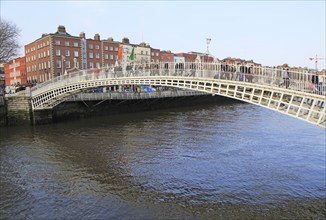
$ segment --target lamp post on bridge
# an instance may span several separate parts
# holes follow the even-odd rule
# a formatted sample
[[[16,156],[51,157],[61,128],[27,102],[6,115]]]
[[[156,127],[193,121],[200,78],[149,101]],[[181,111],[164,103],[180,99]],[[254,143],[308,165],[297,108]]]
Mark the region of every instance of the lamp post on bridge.
[[[206,54],[209,55],[209,45],[211,41],[211,38],[206,38],[206,42],[207,46]]]

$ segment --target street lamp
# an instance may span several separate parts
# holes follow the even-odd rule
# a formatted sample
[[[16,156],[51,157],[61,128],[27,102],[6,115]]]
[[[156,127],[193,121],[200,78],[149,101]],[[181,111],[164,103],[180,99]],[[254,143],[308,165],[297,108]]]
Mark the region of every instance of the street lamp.
[[[206,51],[207,57],[207,61],[205,62],[208,62],[209,50],[209,45],[211,41],[211,38],[206,38],[207,50]]]
[[[209,45],[211,41],[211,38],[206,38],[207,49],[206,54],[209,55]]]

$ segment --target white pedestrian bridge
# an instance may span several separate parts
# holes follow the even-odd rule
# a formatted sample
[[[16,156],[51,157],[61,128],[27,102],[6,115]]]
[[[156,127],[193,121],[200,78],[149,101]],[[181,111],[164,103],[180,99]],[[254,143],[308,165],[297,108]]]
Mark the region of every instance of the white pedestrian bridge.
[[[126,64],[109,68],[80,70],[64,75],[59,76],[51,80],[38,84],[32,88],[30,93],[33,111],[47,109],[51,109],[62,102],[68,97],[92,89],[99,87],[105,87],[131,85],[142,85],[171,87],[203,92],[214,95],[224,96],[230,98],[257,105],[297,118],[324,128],[326,127],[325,104],[325,86],[311,83],[315,74],[307,71],[288,71],[289,79],[289,85],[286,89],[287,82],[283,79],[284,71],[282,68],[277,68],[246,66],[239,67],[217,63],[151,63],[149,64]]]

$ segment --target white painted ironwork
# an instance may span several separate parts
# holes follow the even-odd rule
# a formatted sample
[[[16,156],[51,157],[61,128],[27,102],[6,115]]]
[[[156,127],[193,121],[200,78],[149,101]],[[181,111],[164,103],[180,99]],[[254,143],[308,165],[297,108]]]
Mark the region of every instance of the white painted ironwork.
[[[312,73],[307,71],[288,71],[290,79],[289,88],[285,87],[284,79],[282,77],[284,69],[250,66],[242,66],[228,65],[221,63],[197,63],[169,63],[129,64],[121,66],[118,65],[110,69],[96,69],[83,70],[60,76],[54,79],[37,85],[31,89],[32,106],[33,110],[50,109],[64,101],[66,97],[97,87],[107,87],[115,85],[147,85],[164,86],[187,89],[209,93],[213,95],[219,95],[239,100],[261,106],[308,122],[322,127],[326,127],[325,105],[325,87],[313,85],[311,81],[316,73]]]

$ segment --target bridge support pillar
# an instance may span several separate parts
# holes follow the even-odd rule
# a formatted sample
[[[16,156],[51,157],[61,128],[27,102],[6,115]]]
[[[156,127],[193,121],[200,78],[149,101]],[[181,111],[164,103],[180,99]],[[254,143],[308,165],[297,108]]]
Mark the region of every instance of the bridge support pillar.
[[[16,95],[18,96],[6,97],[7,103],[7,122],[9,126],[14,125],[21,125],[28,124],[28,125],[32,124],[32,113],[31,115],[32,109],[31,102],[31,98],[24,95]]]
[[[33,111],[32,115],[33,121],[33,125],[46,124],[52,123],[53,121],[53,110],[51,109],[43,109],[45,110],[41,110]]]

